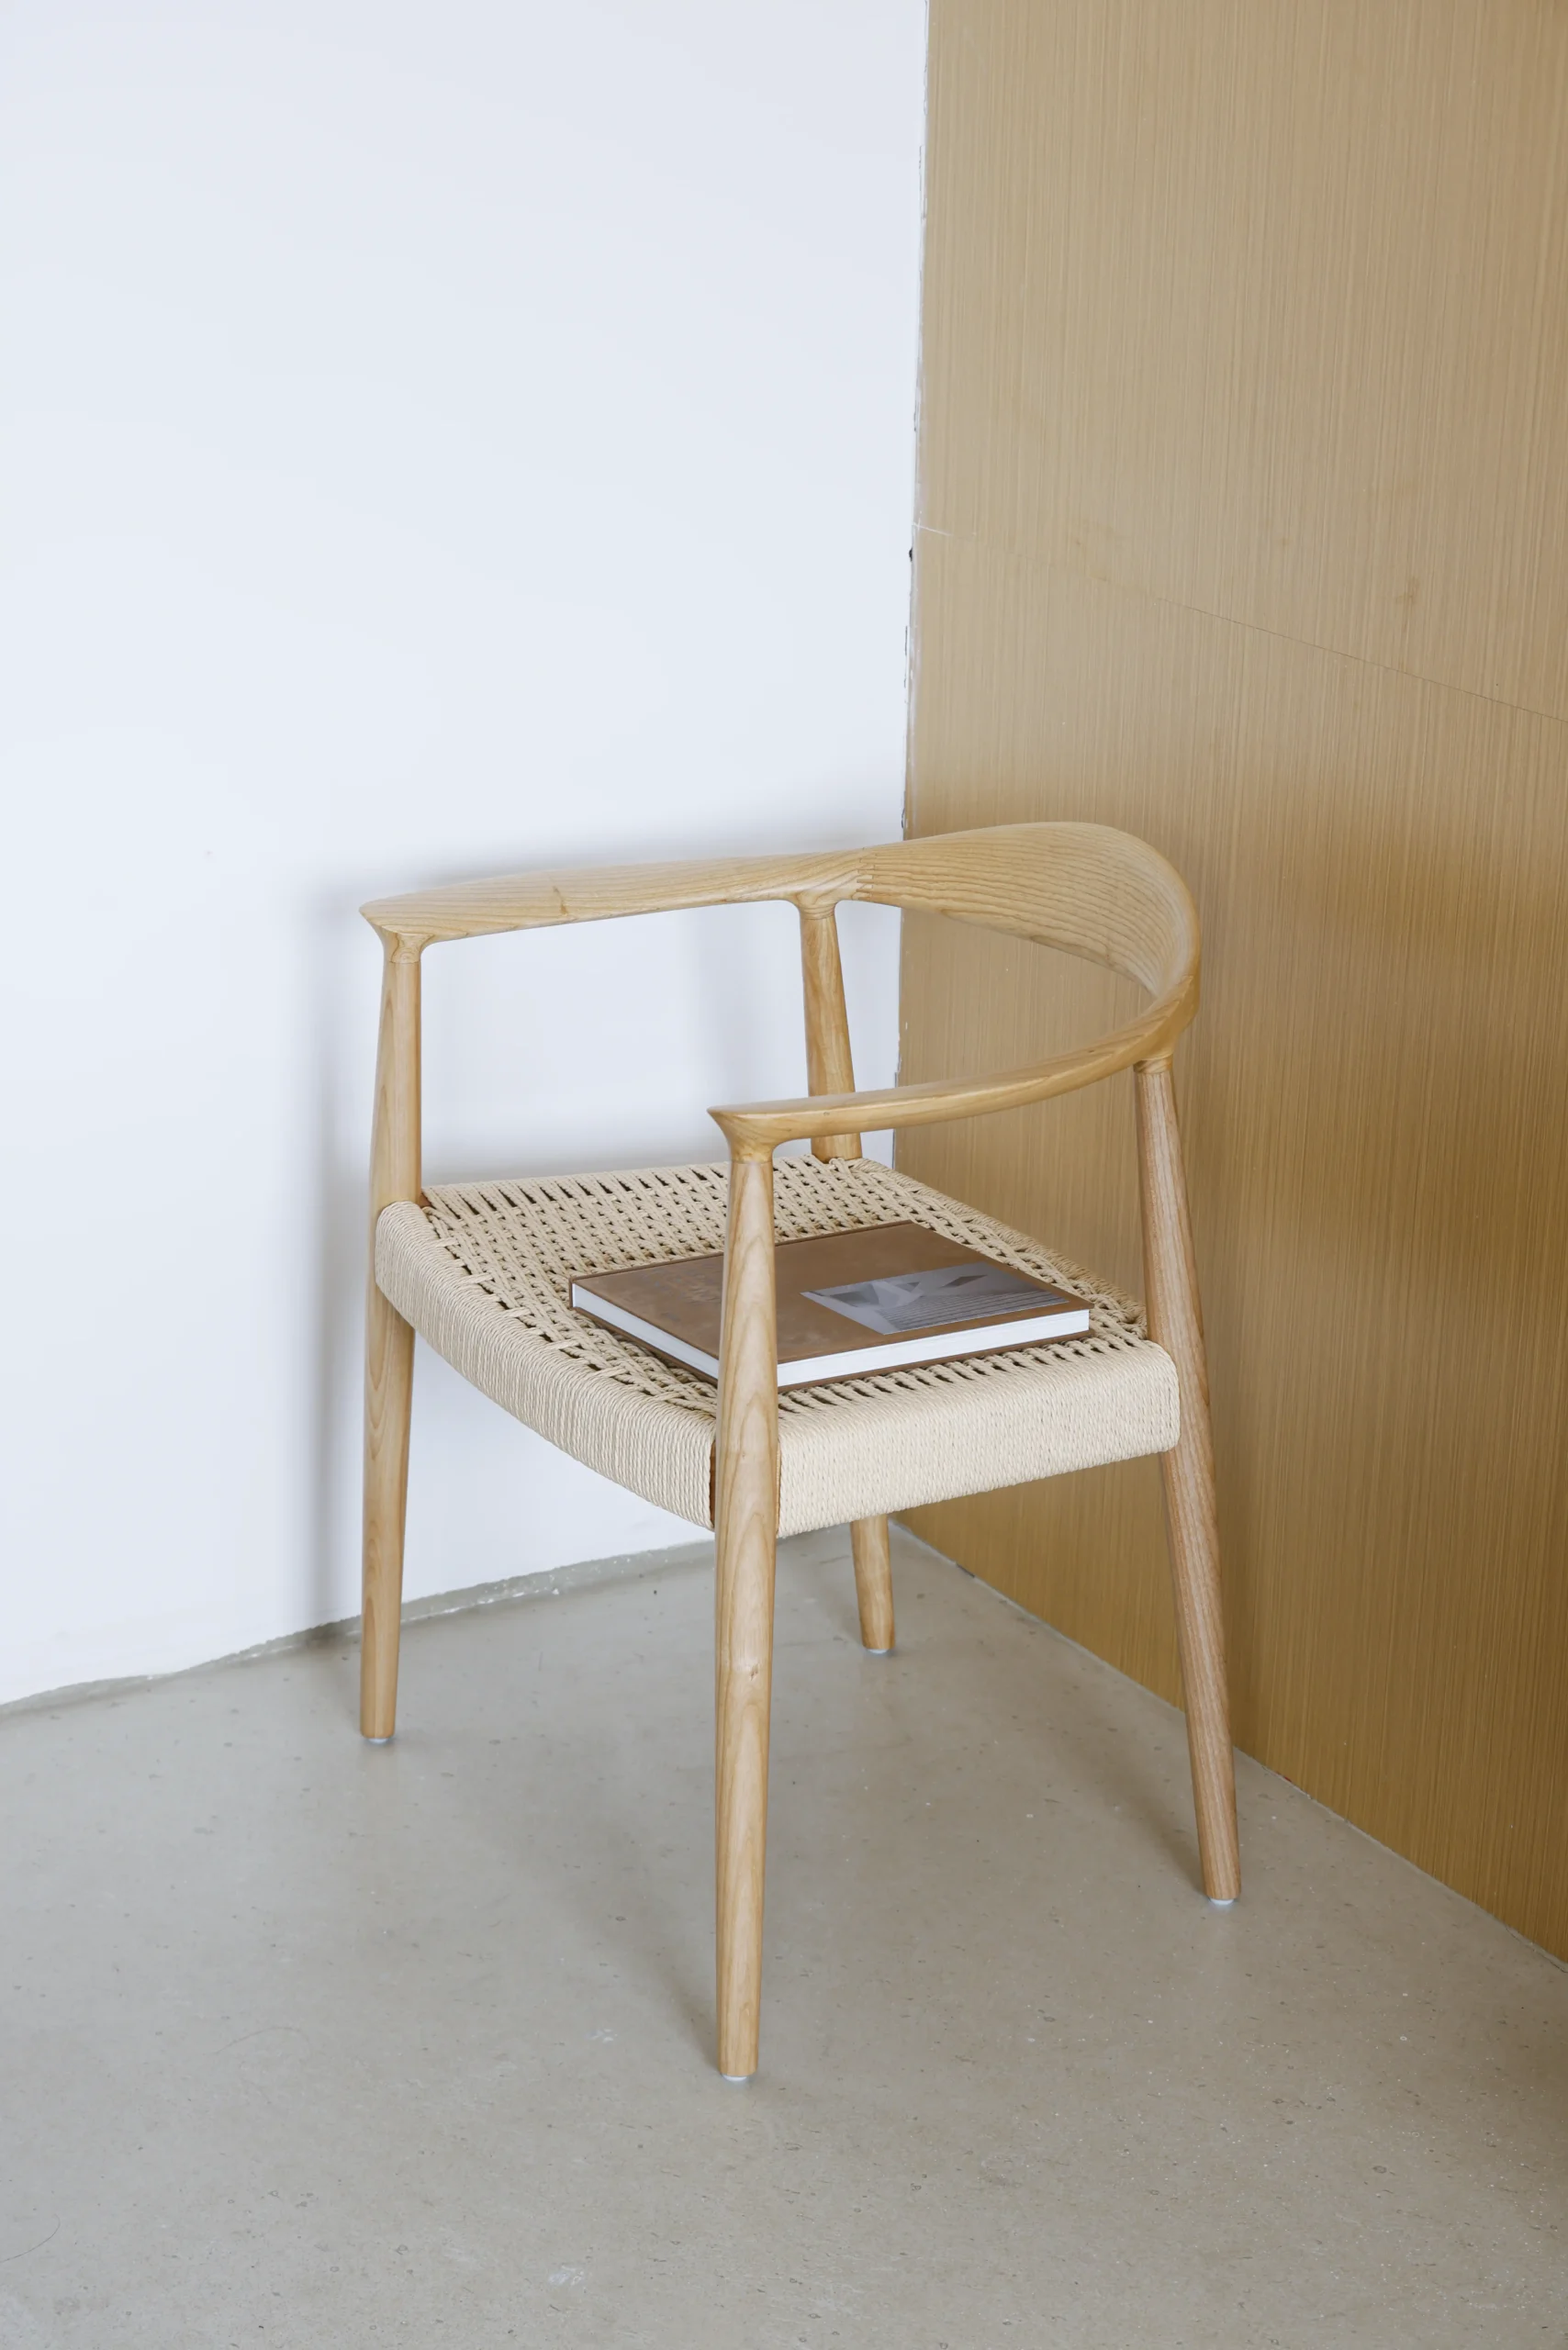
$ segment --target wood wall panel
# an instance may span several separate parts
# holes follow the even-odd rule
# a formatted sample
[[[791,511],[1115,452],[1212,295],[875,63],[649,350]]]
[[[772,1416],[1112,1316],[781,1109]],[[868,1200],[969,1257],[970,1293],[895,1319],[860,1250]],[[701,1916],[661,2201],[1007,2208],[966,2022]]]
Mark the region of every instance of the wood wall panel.
[[[1568,411],[1529,357],[1564,348],[1568,277],[1540,263],[1563,248],[1567,12],[1538,6],[1143,7],[935,0],[911,821],[914,831],[1057,814],[1117,822],[1157,842],[1190,878],[1205,922],[1205,1005],[1178,1064],[1211,1347],[1238,1737],[1246,1749],[1562,1955],[1568,1947],[1568,728],[1562,718],[1568,577],[1552,498],[1568,480]],[[1156,1470],[1137,1465],[919,1514],[920,1531],[1123,1668],[1176,1694]],[[901,1164],[1137,1284],[1131,1087],[905,1138]],[[903,1073],[908,1080],[1016,1061],[1103,1024],[1120,982],[930,920],[905,934]],[[1427,618],[1388,636],[1403,474],[1417,442],[1435,455],[1414,502]],[[1473,252],[1503,250],[1536,255],[1489,282],[1491,373],[1475,379]],[[1260,484],[1295,485],[1312,526],[1265,560]],[[1442,150],[1464,159],[1478,212],[1464,241]],[[1374,171],[1373,113],[1399,172]],[[1226,201],[1190,193],[1223,171]]]
[[[923,480],[929,521],[1159,595],[1519,704],[1568,716],[1568,13],[1558,0],[935,0],[932,17],[926,382],[941,420],[924,437]]]

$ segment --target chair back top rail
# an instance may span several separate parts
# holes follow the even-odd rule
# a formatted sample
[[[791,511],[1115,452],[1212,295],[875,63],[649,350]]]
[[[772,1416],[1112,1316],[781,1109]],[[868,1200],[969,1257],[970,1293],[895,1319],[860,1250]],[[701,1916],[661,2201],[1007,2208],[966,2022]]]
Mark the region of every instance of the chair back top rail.
[[[1166,1058],[1197,1009],[1201,937],[1195,907],[1181,875],[1148,843],[1105,826],[1073,822],[1036,822],[993,827],[818,855],[755,856],[532,873],[458,883],[372,901],[361,910],[397,958],[417,957],[429,944],[517,930],[729,903],[785,900],[815,913],[850,899],[932,912],[1024,937],[1107,965],[1138,982],[1152,1000],[1135,1020],[1087,1047],[1025,1069],[973,1079],[715,1109],[711,1113],[737,1156],[759,1156],[785,1141],[930,1122],[1024,1105],[1094,1081],[1127,1066]]]
[[[454,883],[368,902],[361,912],[383,936],[417,954],[426,945],[510,931],[728,903],[785,900],[821,912],[849,898],[935,912],[1026,937],[1110,965],[1161,995],[1198,963],[1199,934],[1195,909],[1182,878],[1153,847],[1130,834],[1091,823],[1034,822],[940,834],[846,851],[799,856],[764,856],[534,872]]]

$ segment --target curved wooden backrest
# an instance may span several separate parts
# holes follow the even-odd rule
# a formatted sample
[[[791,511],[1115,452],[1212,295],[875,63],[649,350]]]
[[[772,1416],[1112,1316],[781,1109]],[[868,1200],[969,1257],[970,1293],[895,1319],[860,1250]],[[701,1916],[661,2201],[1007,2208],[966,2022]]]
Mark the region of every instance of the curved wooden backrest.
[[[536,872],[444,885],[368,903],[361,911],[383,936],[407,954],[442,940],[715,904],[784,899],[823,913],[847,897],[929,911],[1036,940],[1113,966],[1160,997],[1195,979],[1200,944],[1196,911],[1181,876],[1147,843],[1105,826],[1073,822],[1035,822],[982,829],[818,855],[753,856]]]
[[[718,904],[787,900],[801,913],[812,1061],[811,1099],[712,1109],[734,1151],[749,1157],[807,1137],[828,1148],[844,1148],[857,1133],[1022,1106],[1095,1081],[1130,1066],[1165,1062],[1198,1004],[1199,923],[1182,878],[1148,844],[1107,827],[1074,822],[1036,822],[946,834],[843,852],[532,873],[459,883],[373,902],[361,909],[386,946],[388,1032],[418,1038],[418,962],[427,945],[470,936]],[[1152,1000],[1134,1019],[1092,1045],[1029,1068],[948,1082],[853,1092],[832,909],[846,898],[935,912],[1034,940],[1105,964],[1139,982]],[[388,1051],[387,1066],[417,1066],[417,1042]]]
[[[933,836],[861,851],[848,888],[840,875],[797,897],[803,925],[809,1042],[816,1035],[812,1100],[717,1106],[711,1111],[735,1156],[759,1156],[790,1140],[810,1138],[821,1155],[855,1155],[862,1133],[1020,1107],[1099,1080],[1129,1067],[1167,1065],[1176,1040],[1197,1009],[1201,939],[1196,912],[1183,880],[1157,851],[1135,837],[1097,825],[1047,822]],[[1107,965],[1139,982],[1151,999],[1138,1015],[1092,1044],[1024,1069],[863,1092],[851,1091],[847,1031],[831,914],[834,901],[847,897],[934,912],[1018,935]]]
[[[1112,966],[1161,998],[1196,979],[1201,939],[1195,907],[1182,879],[1157,851],[1135,836],[1091,823],[1034,822],[931,836],[862,851],[855,898],[930,911],[1036,941]]]

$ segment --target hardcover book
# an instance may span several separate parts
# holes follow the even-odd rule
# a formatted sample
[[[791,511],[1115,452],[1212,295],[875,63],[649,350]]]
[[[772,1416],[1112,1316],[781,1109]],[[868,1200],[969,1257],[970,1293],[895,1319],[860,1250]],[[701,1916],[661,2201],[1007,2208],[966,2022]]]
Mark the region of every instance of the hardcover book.
[[[1065,1338],[1088,1331],[1090,1319],[1085,1304],[1058,1288],[991,1260],[919,1225],[902,1222],[780,1243],[776,1248],[778,1383],[784,1388]],[[718,1378],[723,1258],[722,1252],[573,1278],[572,1306],[711,1379]]]

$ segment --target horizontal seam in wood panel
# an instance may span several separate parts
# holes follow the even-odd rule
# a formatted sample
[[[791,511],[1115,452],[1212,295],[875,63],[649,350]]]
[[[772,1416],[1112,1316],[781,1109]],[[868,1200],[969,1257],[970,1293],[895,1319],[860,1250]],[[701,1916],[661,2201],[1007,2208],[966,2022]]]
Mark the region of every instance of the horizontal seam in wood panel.
[[[924,523],[916,525],[916,536],[926,535],[994,554],[1066,580],[1077,580],[1169,610],[1186,612],[1242,632],[1320,653],[1357,666],[1543,722],[1568,730],[1568,716],[1529,704],[1514,702],[1423,672],[1378,662],[1334,644],[1277,630],[1177,598],[1163,596],[1143,586],[1057,563],[1010,542],[967,532],[946,532]]]

